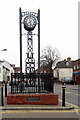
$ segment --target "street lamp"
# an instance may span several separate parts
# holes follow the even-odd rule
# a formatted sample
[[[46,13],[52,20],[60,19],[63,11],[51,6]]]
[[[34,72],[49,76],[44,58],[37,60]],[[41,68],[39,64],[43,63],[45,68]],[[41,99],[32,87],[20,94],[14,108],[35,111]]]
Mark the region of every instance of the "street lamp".
[[[7,51],[7,49],[4,49],[0,50],[0,52],[3,51]]]
[[[3,49],[1,50],[0,51],[0,52],[7,51],[7,49]],[[1,81],[0,80],[0,82],[1,82]]]

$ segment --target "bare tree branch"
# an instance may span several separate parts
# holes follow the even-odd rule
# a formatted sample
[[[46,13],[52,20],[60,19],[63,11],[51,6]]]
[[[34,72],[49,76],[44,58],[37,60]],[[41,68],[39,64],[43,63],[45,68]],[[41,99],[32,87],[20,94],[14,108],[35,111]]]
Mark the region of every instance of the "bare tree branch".
[[[53,49],[51,46],[47,46],[42,50],[41,61],[42,59],[41,63],[41,67],[44,63],[45,66],[50,66],[52,70],[52,67],[54,67],[56,63],[60,60],[60,54],[57,48]]]

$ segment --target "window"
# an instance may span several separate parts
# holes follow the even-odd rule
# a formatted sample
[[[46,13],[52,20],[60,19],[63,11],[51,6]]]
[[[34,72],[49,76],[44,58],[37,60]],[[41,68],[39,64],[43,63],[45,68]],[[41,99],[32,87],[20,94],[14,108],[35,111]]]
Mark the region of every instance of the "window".
[[[66,65],[69,66],[71,64],[68,62],[66,62]]]

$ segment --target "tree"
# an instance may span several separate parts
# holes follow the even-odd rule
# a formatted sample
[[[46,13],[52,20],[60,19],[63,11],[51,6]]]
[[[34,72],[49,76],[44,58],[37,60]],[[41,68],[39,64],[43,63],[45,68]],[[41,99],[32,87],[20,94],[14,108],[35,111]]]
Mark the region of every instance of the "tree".
[[[54,49],[50,46],[46,46],[42,51],[41,59],[41,63],[40,63],[42,68],[42,66],[45,68],[49,68],[51,73],[52,69],[60,59],[60,54],[57,48]]]

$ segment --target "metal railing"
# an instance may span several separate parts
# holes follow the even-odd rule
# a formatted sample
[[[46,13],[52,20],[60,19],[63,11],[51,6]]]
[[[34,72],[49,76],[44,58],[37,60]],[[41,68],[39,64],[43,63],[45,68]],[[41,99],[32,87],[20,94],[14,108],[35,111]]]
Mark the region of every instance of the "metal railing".
[[[15,74],[11,74],[11,94],[17,94],[21,93],[19,94],[30,93],[53,93],[54,92],[53,85],[54,84],[53,79],[53,74],[51,73],[26,73],[28,74],[21,73],[23,74],[19,73],[13,73]]]

